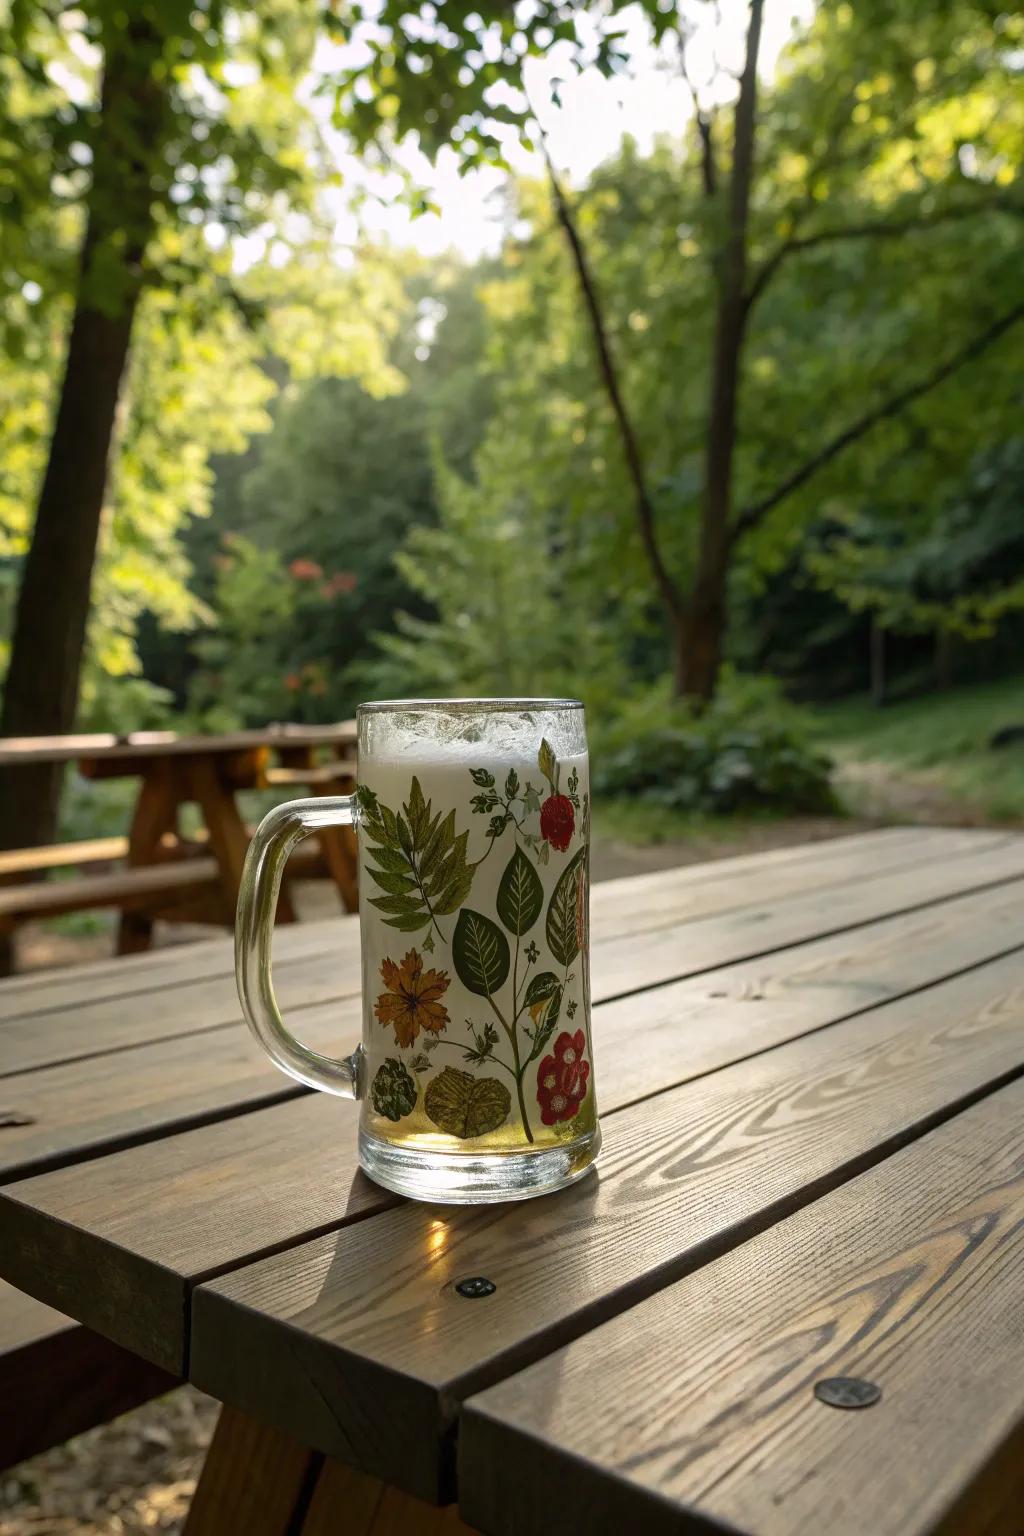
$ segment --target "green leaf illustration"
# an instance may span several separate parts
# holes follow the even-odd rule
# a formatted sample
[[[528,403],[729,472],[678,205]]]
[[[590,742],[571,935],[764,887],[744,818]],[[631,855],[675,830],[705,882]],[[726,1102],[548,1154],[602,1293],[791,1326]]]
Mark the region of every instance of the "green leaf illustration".
[[[542,972],[533,977],[528,987],[523,1004],[528,1008],[537,1003],[547,1001],[559,987],[559,979],[553,972]]]
[[[452,941],[452,957],[457,974],[465,986],[476,995],[489,996],[498,991],[507,978],[510,966],[510,952],[508,942],[500,928],[484,915],[464,907],[460,912]]]
[[[510,769],[507,775],[504,788],[506,802],[516,798],[518,794],[520,785],[518,775],[515,769]]]
[[[375,1112],[395,1123],[410,1113],[415,1106],[417,1093],[414,1080],[401,1061],[396,1058],[387,1058],[376,1072],[371,1085],[371,1098]]]
[[[431,925],[435,916],[454,913],[469,894],[476,866],[467,864],[468,831],[456,836],[456,812],[432,814],[432,803],[424,798],[419,779],[412,777],[408,800],[398,815],[369,792],[362,827],[367,842],[365,874],[383,895],[368,896],[369,904],[386,915],[383,921],[402,932],[415,932]]]
[[[504,926],[514,935],[522,935],[530,929],[539,917],[543,903],[543,886],[533,866],[521,849],[517,846],[501,877],[496,898],[497,912]]]
[[[485,789],[489,789],[494,788],[495,784],[494,774],[484,769],[471,769],[470,771],[473,782],[479,787]]]
[[[367,865],[367,873],[378,887],[390,895],[403,895],[415,889],[417,882],[408,874],[399,874],[385,873]],[[406,870],[408,870],[408,861],[406,861]]]
[[[565,967],[572,964],[579,952],[578,907],[582,882],[584,878],[586,848],[581,848],[569,863],[556,884],[549,904],[546,921],[546,937],[549,950],[556,960]]]
[[[508,1088],[496,1078],[477,1079],[470,1074],[449,1066],[444,1068],[426,1089],[424,1105],[428,1117],[441,1130],[460,1139],[467,1139],[486,1134],[498,1128],[507,1117],[511,1106],[511,1098]]]
[[[541,772],[548,781],[553,791],[557,791],[557,760],[554,752],[547,740],[542,738],[538,754],[538,765]]]
[[[423,847],[430,817],[430,805],[425,802],[418,778],[413,775],[409,801],[404,807],[414,846]]]

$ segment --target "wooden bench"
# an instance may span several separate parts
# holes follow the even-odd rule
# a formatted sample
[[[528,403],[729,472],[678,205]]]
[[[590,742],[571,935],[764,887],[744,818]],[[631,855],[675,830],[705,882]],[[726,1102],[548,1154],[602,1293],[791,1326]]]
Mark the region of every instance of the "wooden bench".
[[[178,1379],[5,1283],[0,1281],[0,1374],[4,1402],[14,1410],[3,1414],[3,1432],[0,1436],[0,1472],[175,1387]]]
[[[80,867],[86,865],[118,862],[127,856],[129,844],[127,836],[114,836],[71,843],[0,851],[0,879],[11,877],[25,877],[64,867]]]
[[[169,848],[167,858],[159,863],[58,880],[30,880],[15,884],[0,884],[0,934],[11,933],[20,924],[80,911],[113,907],[124,913],[143,913],[149,918],[172,918],[178,921],[230,923],[234,915],[226,909],[218,864],[213,855],[179,853]],[[81,845],[68,845],[17,851],[3,858],[19,862],[22,873],[38,873],[83,862],[77,851]],[[289,870],[291,877],[311,876],[323,872],[324,860],[321,850],[311,843],[294,851]],[[125,839],[110,838],[84,845],[90,851],[103,844],[105,861]],[[11,878],[12,869],[0,864],[0,876]]]

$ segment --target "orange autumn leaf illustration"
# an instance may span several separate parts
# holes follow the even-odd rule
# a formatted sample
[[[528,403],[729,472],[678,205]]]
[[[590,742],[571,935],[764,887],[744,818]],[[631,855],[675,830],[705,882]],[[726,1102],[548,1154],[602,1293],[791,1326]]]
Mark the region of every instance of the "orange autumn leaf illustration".
[[[377,1019],[385,1028],[393,1026],[397,1044],[401,1047],[411,1046],[422,1029],[437,1035],[445,1029],[449,1020],[448,1011],[439,1000],[451,982],[447,972],[434,969],[424,971],[422,956],[413,948],[405,955],[400,966],[388,957],[381,962],[381,976],[387,989],[378,996],[374,1009]]]

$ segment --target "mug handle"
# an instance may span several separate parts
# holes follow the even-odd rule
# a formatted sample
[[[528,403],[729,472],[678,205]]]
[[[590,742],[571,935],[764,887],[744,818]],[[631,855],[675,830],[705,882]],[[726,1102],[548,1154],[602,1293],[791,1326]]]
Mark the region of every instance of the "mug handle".
[[[260,823],[248,848],[240,884],[235,933],[235,968],[238,993],[245,1018],[260,1045],[282,1070],[304,1084],[344,1097],[360,1098],[362,1052],[359,1046],[348,1058],[336,1059],[317,1052],[294,1037],[283,1021],[272,984],[271,951],[276,909],[285,867],[293,847],[305,837],[324,828],[353,825],[356,805],[355,795],[293,801],[273,809]]]

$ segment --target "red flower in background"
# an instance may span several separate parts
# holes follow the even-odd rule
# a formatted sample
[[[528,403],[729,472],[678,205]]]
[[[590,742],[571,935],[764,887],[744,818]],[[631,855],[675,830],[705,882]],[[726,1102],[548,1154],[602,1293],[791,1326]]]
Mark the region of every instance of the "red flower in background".
[[[567,849],[573,834],[575,822],[575,814],[572,802],[565,796],[553,794],[542,804],[540,812],[540,824],[542,837],[555,849],[563,852]]]
[[[307,581],[320,580],[323,575],[322,567],[315,561],[305,558],[295,558],[288,567],[289,572],[294,579]]]
[[[331,599],[338,596],[351,594],[356,588],[358,584],[358,579],[355,573],[350,571],[338,571],[331,575],[321,589],[322,596],[326,599]]]
[[[284,685],[289,691],[294,692],[300,691],[302,687],[302,679],[297,673],[288,673],[284,679]]]
[[[555,1042],[553,1054],[543,1058],[538,1069],[537,1098],[541,1108],[541,1123],[548,1125],[572,1119],[576,1114],[586,1094],[590,1070],[590,1064],[582,1058],[586,1040],[583,1031],[579,1030],[573,1034],[562,1032]]]

